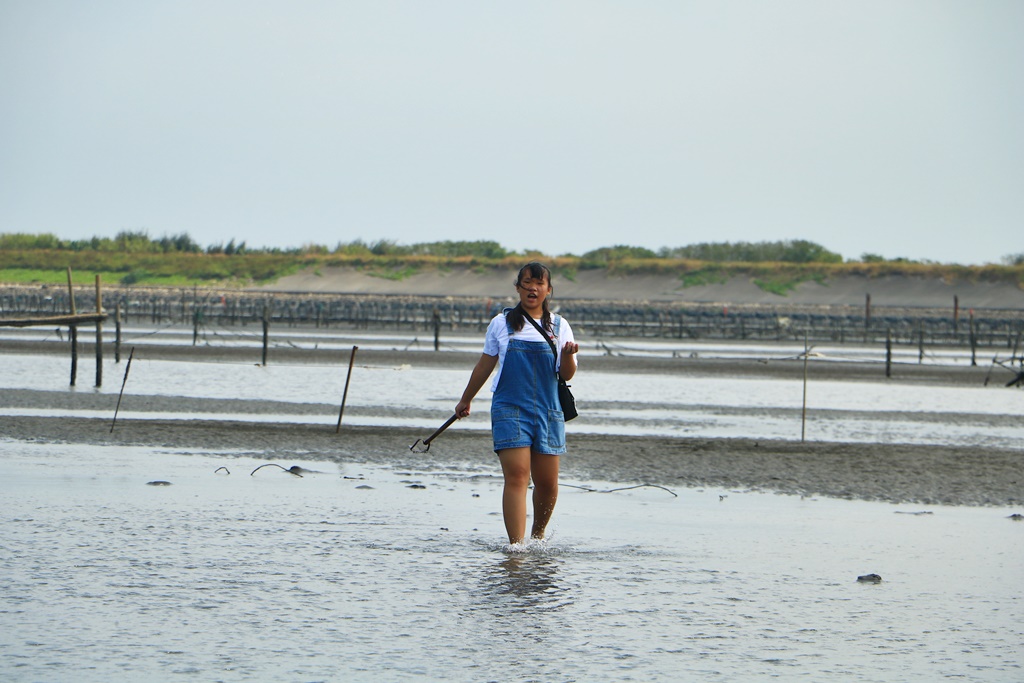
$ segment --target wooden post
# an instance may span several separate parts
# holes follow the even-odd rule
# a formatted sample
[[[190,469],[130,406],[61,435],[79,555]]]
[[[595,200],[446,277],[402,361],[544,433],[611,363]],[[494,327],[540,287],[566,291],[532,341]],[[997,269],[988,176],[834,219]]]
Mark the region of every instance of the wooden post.
[[[865,317],[864,338],[865,344],[868,340],[869,331],[871,320],[871,295],[866,293],[865,308]]]
[[[892,330],[887,328],[886,347],[886,376],[887,378],[891,377],[892,351]]]
[[[102,323],[98,318],[97,318],[96,325],[96,374],[95,387],[102,387],[103,373]],[[97,314],[102,314],[102,298],[101,277],[98,273],[95,277],[96,303],[96,310]]]
[[[113,432],[126,383],[132,360],[134,353],[134,347],[132,347],[125,370],[122,385],[116,406],[115,411],[110,430],[111,434]]]
[[[971,351],[971,366],[973,367],[977,365],[976,358],[976,335],[973,311],[973,309],[969,309],[969,340]]]
[[[342,422],[343,414],[347,397],[348,390],[355,356],[358,346],[353,346],[351,352],[347,375],[336,429],[336,433],[339,433]]]
[[[122,324],[121,315],[121,300],[119,298],[116,304],[115,313],[115,362],[119,364],[121,360]]]
[[[439,310],[435,308],[433,311],[433,321],[434,343],[434,350],[439,352],[439,342],[440,320]]]
[[[953,323],[954,327],[954,333],[958,332],[959,305],[958,295],[954,295]]]
[[[264,304],[262,321],[263,333],[262,356],[262,365],[267,366],[268,343],[269,337],[269,326],[270,308],[269,304]]]
[[[78,349],[77,344],[77,325],[73,324],[69,326],[69,334],[71,345],[71,368],[70,385],[75,387],[77,379]],[[69,265],[67,268],[67,276],[71,314],[76,315],[77,313],[72,282],[72,272]]]
[[[805,327],[805,345],[803,357],[803,397],[802,408],[801,431],[801,442],[805,442],[806,411],[807,407],[807,389],[809,348],[808,347],[808,334]]]
[[[920,319],[919,324],[919,364],[923,363],[924,353],[924,321]]]

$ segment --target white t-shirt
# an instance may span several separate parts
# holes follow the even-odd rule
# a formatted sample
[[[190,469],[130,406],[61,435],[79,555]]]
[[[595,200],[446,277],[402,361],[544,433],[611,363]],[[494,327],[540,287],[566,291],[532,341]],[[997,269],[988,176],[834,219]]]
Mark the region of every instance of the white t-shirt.
[[[504,313],[500,313],[491,320],[486,333],[483,353],[492,356],[498,356],[497,368],[491,387],[492,393],[497,388],[510,338]],[[556,369],[560,368],[561,352],[566,342],[575,342],[570,324],[565,319],[561,317],[558,338],[554,341],[558,355]],[[513,333],[512,338],[524,341],[547,343],[538,330],[528,321],[524,320],[523,329]],[[552,314],[553,322],[555,314]]]

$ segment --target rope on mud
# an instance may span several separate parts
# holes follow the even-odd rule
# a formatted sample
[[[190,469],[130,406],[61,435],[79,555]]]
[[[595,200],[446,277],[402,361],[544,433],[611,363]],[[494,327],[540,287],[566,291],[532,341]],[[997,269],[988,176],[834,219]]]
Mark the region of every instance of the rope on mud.
[[[250,474],[252,477],[259,469],[270,466],[277,467],[282,470],[297,477],[302,478],[302,476],[299,472],[299,466],[294,466],[290,468],[286,468],[278,464],[274,463],[266,463],[255,468]]]
[[[615,488],[606,490],[600,490],[583,486],[577,486],[563,483],[559,486],[579,489],[587,492],[610,493],[647,487],[660,489],[669,493],[674,497],[678,497],[678,494],[667,488],[659,485],[649,484],[641,484],[632,486]]]

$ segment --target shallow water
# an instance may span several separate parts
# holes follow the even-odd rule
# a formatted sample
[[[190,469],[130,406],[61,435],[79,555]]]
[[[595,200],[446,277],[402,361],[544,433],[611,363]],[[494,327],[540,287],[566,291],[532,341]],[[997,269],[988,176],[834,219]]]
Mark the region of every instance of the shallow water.
[[[802,422],[803,385],[801,381],[751,378],[715,379],[679,375],[609,373],[589,369],[586,356],[572,384],[582,415],[570,426],[570,432],[794,440],[803,437],[810,441],[902,443],[1017,448],[1024,438],[1024,391],[1000,386],[957,387],[877,382],[834,381],[815,378],[816,359],[809,369],[806,422]],[[341,354],[337,365],[272,364],[265,367],[249,362],[191,362],[133,359],[118,420],[129,420],[154,415],[136,396],[177,396],[224,400],[245,399],[252,402],[252,410],[204,408],[160,413],[164,419],[251,420],[335,424],[345,387],[348,354]],[[346,425],[394,425],[433,429],[450,415],[467,381],[471,367],[363,364],[357,358],[346,399]],[[61,410],[29,406],[0,407],[0,415],[37,414],[111,418],[127,367],[108,358],[104,368],[105,385],[98,390],[86,385],[68,390],[68,359],[57,355],[4,354],[0,371],[0,388],[108,395],[107,410],[86,406]],[[483,390],[474,405],[474,416],[459,422],[459,429],[488,429],[488,390]],[[747,354],[783,357],[795,349],[751,345]],[[703,355],[736,353],[737,346],[704,345]],[[257,407],[257,401],[285,402],[295,409],[283,411]],[[382,334],[345,338],[362,346],[382,339]],[[91,363],[80,365],[80,384],[91,384]],[[665,347],[666,342],[637,341],[636,345]]]
[[[916,507],[767,495],[740,491],[635,489],[606,493],[614,484],[566,481],[548,542],[511,555],[502,547],[499,474],[410,472],[363,464],[297,463],[319,472],[299,477],[229,453],[171,453],[139,448],[0,442],[0,546],[0,679],[7,681],[75,680],[482,681],[622,681],[679,680],[1022,681],[1024,524],[1008,520],[1009,509]],[[868,572],[884,577],[878,585],[855,581]]]
[[[595,339],[582,334],[580,353],[583,357],[610,354],[618,356],[654,358],[793,359],[804,351],[804,343],[785,340],[776,342],[755,341],[697,341],[689,339],[612,337]],[[314,349],[348,352],[354,344],[368,350],[434,351],[433,333],[424,331],[372,332],[338,328],[284,327],[274,327],[268,341],[269,348]],[[122,327],[122,342],[125,347],[153,345],[190,346],[194,344],[192,328],[186,326],[131,324]],[[263,341],[261,326],[251,325],[243,327],[216,327],[202,330],[195,341],[201,346],[214,347],[260,349]],[[839,344],[811,344],[811,353],[816,362],[833,361],[885,363],[886,350],[883,345]],[[917,363],[921,360],[931,365],[969,365],[972,358],[969,349],[946,347],[927,347],[922,360],[917,346],[896,344],[892,348],[893,363]],[[439,346],[442,351],[482,351],[484,328],[471,325],[439,337]],[[53,329],[37,328],[0,328],[0,340],[30,341],[55,344],[64,341],[66,334]],[[1000,346],[982,348],[976,357],[986,362],[993,357],[1009,357],[1009,349]],[[109,324],[104,328],[104,343],[114,344],[115,334]]]

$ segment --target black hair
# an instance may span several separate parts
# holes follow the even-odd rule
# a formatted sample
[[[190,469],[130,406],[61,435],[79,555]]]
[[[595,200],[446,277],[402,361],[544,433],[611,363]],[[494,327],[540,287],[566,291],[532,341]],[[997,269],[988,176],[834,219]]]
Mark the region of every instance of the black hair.
[[[514,283],[517,288],[525,277],[540,280],[546,279],[549,286],[551,285],[551,274],[549,268],[540,262],[530,262],[521,268]],[[508,312],[507,317],[514,331],[520,331],[526,323],[525,315],[520,302]],[[543,301],[543,312],[541,324],[544,329],[553,332],[551,317],[547,296]]]

